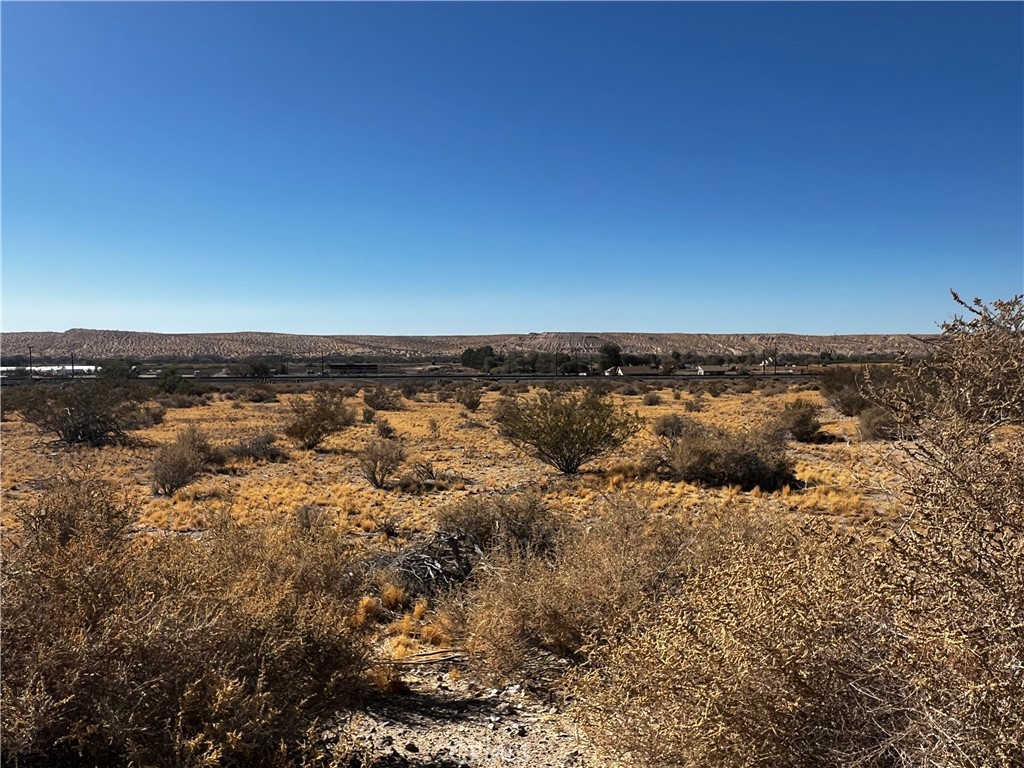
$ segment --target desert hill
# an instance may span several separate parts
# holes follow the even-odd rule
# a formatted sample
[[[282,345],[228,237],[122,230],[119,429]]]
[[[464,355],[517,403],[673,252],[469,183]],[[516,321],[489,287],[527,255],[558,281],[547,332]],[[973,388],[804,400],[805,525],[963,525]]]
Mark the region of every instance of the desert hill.
[[[105,330],[73,329],[62,332],[10,332],[0,335],[0,348],[5,356],[25,355],[30,345],[37,358],[67,358],[73,353],[82,360],[125,357],[152,359],[203,357],[238,358],[266,355],[280,355],[292,358],[316,357],[322,355],[355,355],[395,358],[419,358],[455,356],[467,348],[490,345],[499,351],[562,353],[596,353],[604,343],[616,343],[625,353],[668,355],[674,350],[702,355],[762,353],[778,348],[780,354],[816,354],[823,352],[846,355],[924,353],[934,336],[915,336],[907,334],[841,335],[825,336],[763,333],[743,334],[629,333],[624,332],[580,333],[553,332],[524,334],[435,336],[306,335],[258,332],[175,334]]]

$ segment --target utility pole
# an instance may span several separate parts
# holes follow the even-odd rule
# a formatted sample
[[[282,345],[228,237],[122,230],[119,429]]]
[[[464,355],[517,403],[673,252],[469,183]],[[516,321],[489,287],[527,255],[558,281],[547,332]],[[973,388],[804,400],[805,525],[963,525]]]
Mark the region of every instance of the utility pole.
[[[33,380],[33,373],[32,350],[32,346],[28,344],[29,362],[29,378],[31,384]]]
[[[74,352],[71,352],[71,376],[73,380],[75,377],[75,365]]]

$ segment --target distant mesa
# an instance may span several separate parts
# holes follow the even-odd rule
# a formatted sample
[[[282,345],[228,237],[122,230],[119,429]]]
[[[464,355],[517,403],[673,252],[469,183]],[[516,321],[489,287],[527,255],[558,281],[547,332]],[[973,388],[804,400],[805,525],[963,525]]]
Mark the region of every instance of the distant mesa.
[[[758,354],[777,349],[780,354],[811,355],[827,352],[835,355],[900,354],[924,354],[935,337],[904,334],[847,335],[635,333],[534,332],[526,334],[424,336],[308,335],[256,332],[174,334],[74,328],[64,332],[7,332],[0,334],[0,346],[6,356],[21,355],[30,347],[38,358],[66,358],[72,354],[85,359],[133,357],[139,360],[202,357],[239,358],[261,355],[279,355],[297,359],[324,355],[411,358],[459,356],[466,348],[488,346],[500,351],[557,353],[597,352],[603,344],[614,343],[625,353],[667,355],[674,351],[699,355],[734,354]]]

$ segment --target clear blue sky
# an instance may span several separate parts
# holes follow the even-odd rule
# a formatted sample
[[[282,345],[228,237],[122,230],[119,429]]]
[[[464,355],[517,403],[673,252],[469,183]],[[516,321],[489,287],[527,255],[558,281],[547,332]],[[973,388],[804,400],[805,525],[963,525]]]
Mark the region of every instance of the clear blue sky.
[[[566,4],[2,3],[2,213],[3,330],[62,330],[72,327],[162,331],[266,330],[325,333],[468,333],[585,330],[819,333],[929,331],[954,311],[948,289],[989,300],[1024,291],[1024,5],[1017,3]]]

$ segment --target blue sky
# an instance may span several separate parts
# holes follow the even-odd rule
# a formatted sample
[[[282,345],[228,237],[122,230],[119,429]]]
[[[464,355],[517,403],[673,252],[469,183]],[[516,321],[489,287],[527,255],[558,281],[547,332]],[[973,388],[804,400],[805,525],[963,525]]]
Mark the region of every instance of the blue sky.
[[[954,311],[948,290],[989,300],[1024,292],[1024,5],[1017,3],[364,4],[360,3],[4,3],[2,7],[2,318],[4,331],[79,327],[173,332],[253,330],[323,333],[472,333],[584,330],[835,333],[929,331]]]

